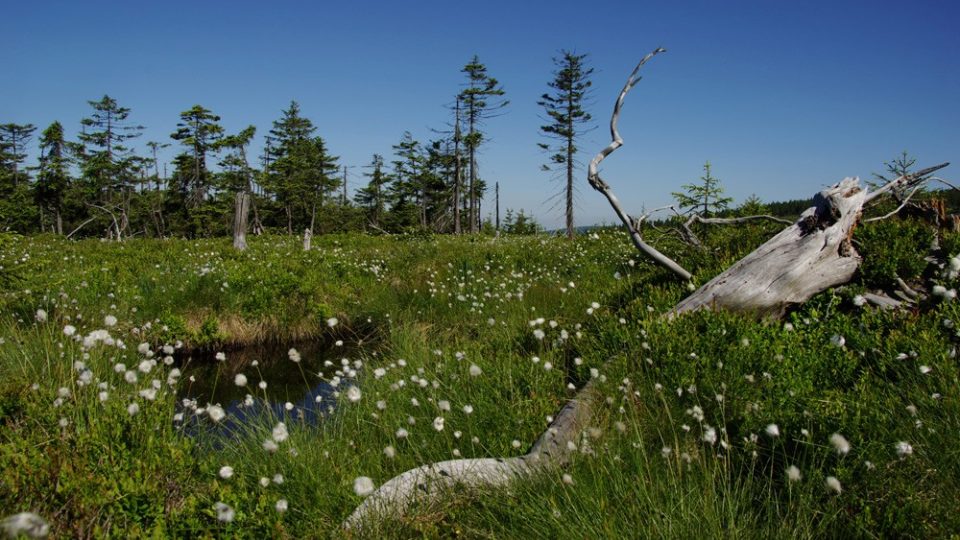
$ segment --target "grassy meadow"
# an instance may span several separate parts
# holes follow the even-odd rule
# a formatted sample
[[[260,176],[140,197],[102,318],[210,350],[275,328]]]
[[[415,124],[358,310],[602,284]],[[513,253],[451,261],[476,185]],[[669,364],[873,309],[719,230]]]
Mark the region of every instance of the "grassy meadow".
[[[856,244],[867,260],[854,283],[819,295],[777,322],[724,313],[701,312],[672,319],[663,316],[689,289],[666,272],[644,261],[619,230],[601,230],[569,240],[550,236],[323,235],[305,253],[296,237],[250,237],[250,250],[235,252],[228,238],[201,240],[68,241],[54,236],[0,236],[0,516],[32,511],[49,521],[51,537],[317,538],[340,537],[590,538],[727,536],[752,538],[863,537],[943,537],[960,532],[960,394],[956,353],[960,308],[951,295],[960,267],[960,240],[944,233],[939,263],[923,260],[931,231],[915,222],[885,221],[858,228]],[[523,479],[507,490],[459,491],[408,516],[388,516],[357,531],[339,528],[368,490],[417,465],[456,458],[523,455],[566,400],[591,378],[604,397],[570,467]],[[707,251],[697,251],[666,235],[653,241],[694,271],[699,285],[775,233],[779,226],[762,224],[704,232]],[[299,363],[305,389],[324,381],[333,391],[312,404],[326,415],[318,422],[301,408],[258,407],[269,394],[259,383],[269,370]],[[316,369],[304,369],[295,351],[256,362],[232,362],[233,351],[260,342],[292,343],[321,341],[334,357]],[[890,285],[896,275],[915,285],[946,290],[906,310],[883,311],[862,302],[861,292]],[[202,362],[215,384],[235,386],[248,412],[235,423],[229,405],[185,398],[191,362]],[[189,360],[186,351],[222,353],[221,359]]]

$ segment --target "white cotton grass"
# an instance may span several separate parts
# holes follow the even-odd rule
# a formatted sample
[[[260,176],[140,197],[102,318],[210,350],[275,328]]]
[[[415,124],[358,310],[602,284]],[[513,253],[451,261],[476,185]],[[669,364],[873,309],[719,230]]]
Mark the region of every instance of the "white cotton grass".
[[[913,448],[911,444],[905,441],[900,441],[895,444],[895,450],[899,458],[903,459],[913,454]]]
[[[286,426],[284,422],[278,422],[272,430],[272,439],[277,443],[281,443],[285,441],[289,437],[289,433]]]
[[[347,390],[346,394],[349,401],[354,403],[359,401],[362,395],[360,389],[355,386],[350,386]]]
[[[43,309],[37,309],[35,315],[35,320],[39,323],[43,323],[47,321],[48,317],[48,316],[47,312]]]
[[[217,502],[214,506],[217,516],[217,518],[219,521],[227,523],[232,522],[235,516],[235,512],[233,508],[225,503],[221,502]]]
[[[221,467],[218,472],[219,476],[223,479],[228,479],[232,477],[234,473],[234,469],[230,466],[226,466]]]
[[[209,405],[206,410],[207,413],[211,421],[218,423],[224,419],[226,415],[225,410],[221,406],[217,405]]]
[[[248,381],[247,377],[242,373],[240,373],[235,376],[234,380],[234,384],[239,387],[244,387],[247,385]]]
[[[775,438],[779,436],[780,432],[779,428],[777,424],[771,423],[766,426],[765,431],[768,436]]]
[[[339,322],[337,318],[335,317],[329,317],[326,322],[328,326],[332,328],[336,326]]]
[[[275,508],[278,513],[283,513],[287,511],[289,507],[287,499],[279,499],[275,504]]]
[[[840,494],[842,491],[842,487],[840,481],[834,476],[828,476],[825,481],[825,484],[828,490],[837,494]]]
[[[844,436],[838,433],[835,433],[830,436],[829,440],[830,444],[834,447],[838,454],[842,455],[846,455],[850,451],[851,445]]]
[[[791,482],[796,482],[802,479],[802,475],[798,467],[794,465],[790,465],[786,470],[787,479]]]
[[[373,493],[375,487],[372,479],[365,476],[362,476],[355,478],[353,486],[354,491],[358,496],[365,497]]]
[[[294,348],[290,348],[288,352],[288,358],[292,361],[298,364],[301,360],[301,356],[299,352]]]
[[[22,512],[7,517],[0,521],[0,528],[8,538],[18,538],[22,535],[29,538],[46,538],[51,530],[46,520],[37,514],[30,512]]]

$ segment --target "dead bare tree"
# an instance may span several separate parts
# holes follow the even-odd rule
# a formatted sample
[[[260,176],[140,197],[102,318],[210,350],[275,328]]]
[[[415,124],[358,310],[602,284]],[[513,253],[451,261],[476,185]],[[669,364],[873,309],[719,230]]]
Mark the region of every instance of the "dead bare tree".
[[[308,252],[311,248],[312,240],[313,233],[311,228],[305,228],[303,236],[303,250]]]
[[[249,213],[250,193],[246,190],[241,190],[236,193],[235,200],[234,227],[233,233],[234,243],[234,248],[238,250],[246,250],[248,246],[246,240],[247,222]]]
[[[889,192],[905,193],[926,180],[929,174],[948,165],[941,164],[910,175],[902,176],[871,192],[861,187],[857,178],[847,178],[817,194],[811,207],[795,222],[676,305],[666,316],[702,309],[725,309],[737,312],[776,317],[780,316],[788,305],[802,303],[817,293],[850,280],[861,261],[851,242],[853,230],[861,219],[864,207]],[[343,528],[357,528],[367,521],[383,515],[403,516],[413,503],[436,502],[454,486],[485,487],[501,486],[521,479],[525,475],[565,464],[582,433],[589,424],[597,393],[589,382],[563,408],[526,455],[512,458],[460,459],[425,465],[401,474],[388,481],[367,498],[344,522]],[[616,127],[625,96],[639,80],[638,71],[649,59],[666,50],[658,47],[637,64],[617,98],[611,119],[611,143],[590,162],[588,177],[590,185],[605,196],[626,228],[635,247],[650,258],[684,280],[691,280],[692,274],[645,242],[638,228],[649,213],[635,219],[627,214],[607,183],[600,178],[597,169],[600,162],[624,143]],[[716,223],[713,218],[699,218],[703,223]],[[730,223],[743,222],[745,218],[731,218]]]

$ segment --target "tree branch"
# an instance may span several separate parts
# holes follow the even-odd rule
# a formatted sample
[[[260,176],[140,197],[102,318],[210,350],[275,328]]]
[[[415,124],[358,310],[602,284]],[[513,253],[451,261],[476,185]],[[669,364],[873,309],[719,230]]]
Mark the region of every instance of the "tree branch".
[[[899,190],[918,185],[926,181],[928,176],[934,172],[949,166],[949,161],[935,166],[929,167],[915,173],[906,174],[895,179],[875,190],[870,192],[866,197],[864,204],[868,204],[876,198],[891,190]]]
[[[640,79],[638,75],[640,68],[651,58],[657,54],[666,51],[662,48],[658,48],[642,58],[628,78],[615,103],[610,123],[611,143],[606,147],[590,162],[588,170],[588,181],[593,188],[604,195],[630,234],[633,244],[642,252],[659,264],[683,279],[690,280],[693,275],[674,261],[646,243],[630,218],[623,209],[619,201],[608,185],[599,175],[597,168],[604,159],[623,144],[623,140],[620,136],[617,127],[619,117],[626,95]]]

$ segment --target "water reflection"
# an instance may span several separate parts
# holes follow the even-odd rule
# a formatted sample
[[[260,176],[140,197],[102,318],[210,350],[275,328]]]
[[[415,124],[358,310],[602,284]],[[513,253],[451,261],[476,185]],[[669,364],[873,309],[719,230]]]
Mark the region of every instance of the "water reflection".
[[[270,343],[254,345],[226,352],[224,360],[218,360],[214,352],[190,354],[181,359],[183,372],[178,399],[182,403],[184,399],[194,400],[199,407],[217,403],[228,413],[221,427],[228,431],[243,424],[250,418],[272,413],[275,418],[290,418],[314,424],[324,416],[332,412],[336,400],[333,395],[336,390],[326,381],[333,378],[337,370],[345,371],[358,360],[362,344],[319,340],[290,343]],[[346,389],[352,382],[348,379],[341,379],[339,388]],[[246,380],[244,385],[237,385],[237,378],[242,375]],[[185,410],[185,416],[191,416],[193,412]],[[298,357],[299,361],[292,360],[291,356]]]

